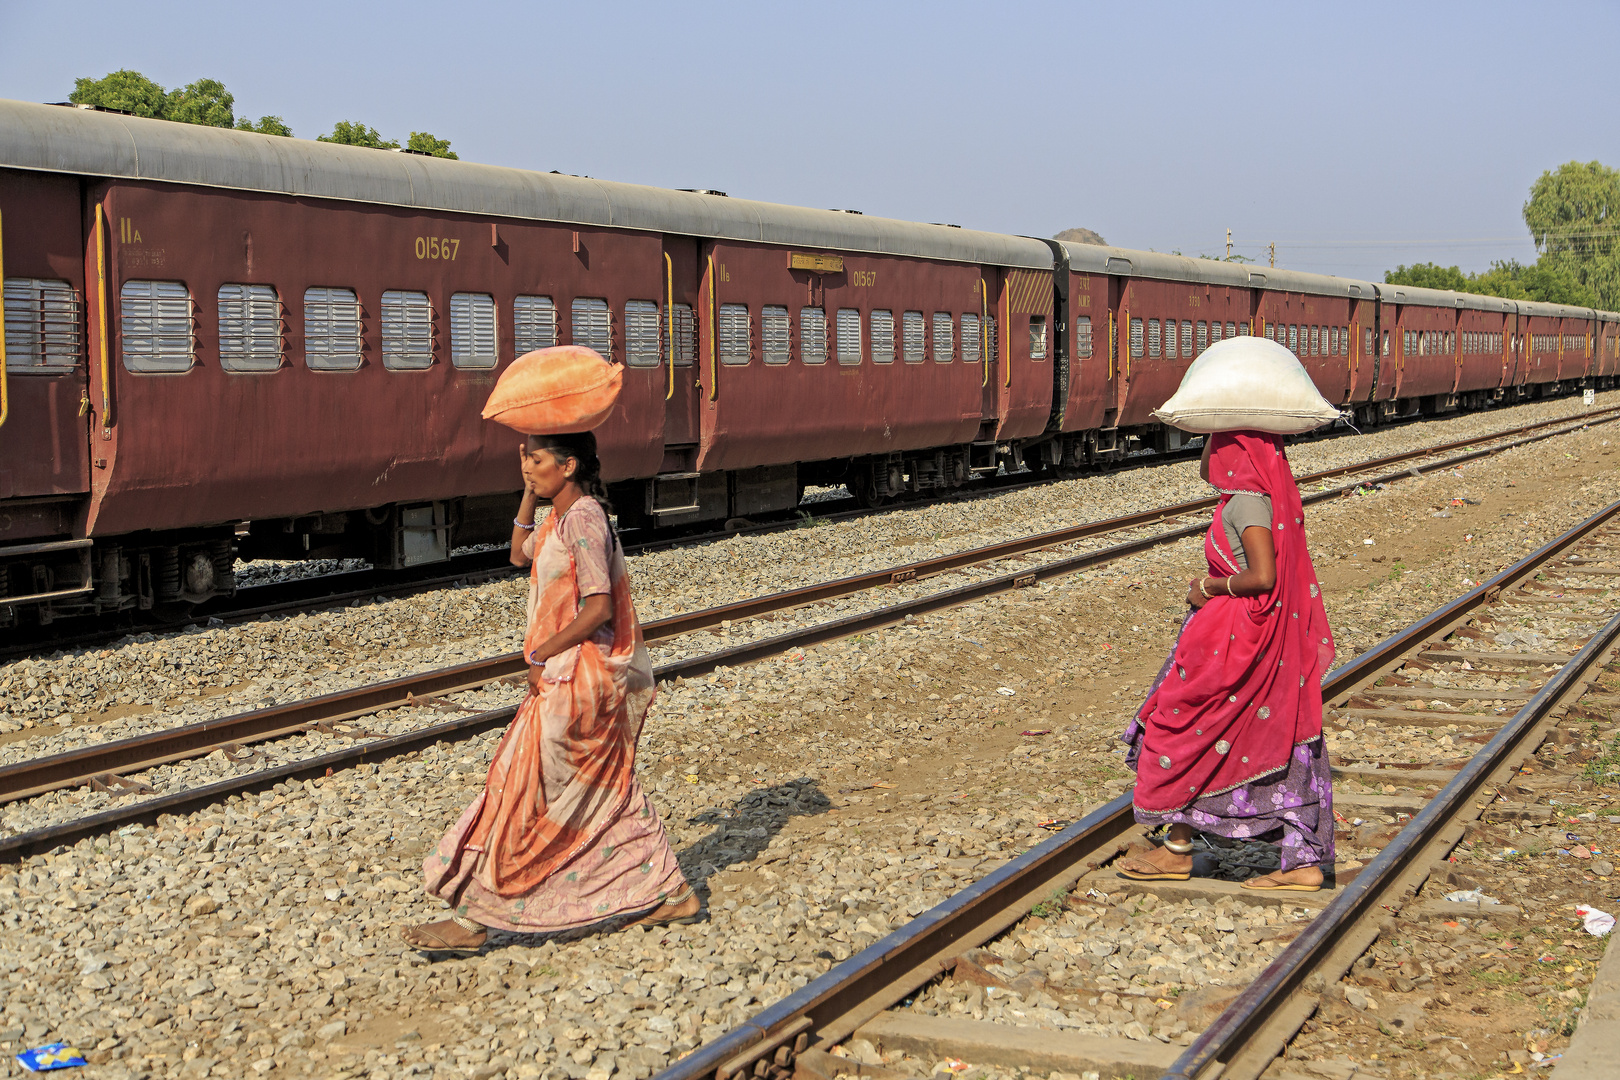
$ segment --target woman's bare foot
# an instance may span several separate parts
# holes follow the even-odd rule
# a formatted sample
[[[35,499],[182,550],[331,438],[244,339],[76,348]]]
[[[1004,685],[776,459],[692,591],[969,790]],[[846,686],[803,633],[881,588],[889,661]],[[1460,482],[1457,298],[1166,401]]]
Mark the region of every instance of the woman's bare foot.
[[[451,918],[434,923],[402,927],[399,932],[401,937],[409,946],[426,951],[475,952],[482,948],[487,939],[487,933],[482,930],[474,932],[463,927]]]
[[[1295,868],[1287,871],[1275,871],[1243,882],[1242,887],[1258,891],[1272,890],[1291,891],[1319,891],[1324,881],[1324,875],[1319,865],[1310,865]]]
[[[1134,855],[1116,864],[1116,869],[1124,876],[1140,880],[1184,880],[1190,877],[1193,861],[1192,854],[1177,854],[1159,845],[1142,855]]]
[[[633,926],[650,926],[666,924],[695,922],[700,911],[700,902],[695,892],[689,888],[684,891],[684,896],[677,894],[646,915],[629,924]]]

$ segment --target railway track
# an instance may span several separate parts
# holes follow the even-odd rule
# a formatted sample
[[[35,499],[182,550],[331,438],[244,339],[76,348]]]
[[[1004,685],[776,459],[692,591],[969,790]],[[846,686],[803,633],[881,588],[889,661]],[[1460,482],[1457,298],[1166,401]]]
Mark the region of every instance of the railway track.
[[[453,701],[450,696],[522,676],[521,655],[512,653],[340,692],[0,766],[0,805],[68,787],[90,787],[142,796],[154,794],[138,774],[158,766],[223,751],[231,761],[247,762],[256,758],[255,743],[316,732],[353,738],[353,746],[307,759],[272,764],[207,785],[131,802],[93,815],[0,839],[0,859],[12,859],[166,813],[182,813],[236,794],[418,750],[437,741],[464,739],[510,722],[517,705],[479,711]],[[1045,533],[650,622],[643,627],[648,643],[668,642],[685,635],[808,605],[1134,530],[1153,530],[1121,541],[947,589],[660,665],[655,672],[661,681],[696,676],[870,630],[1096,566],[1202,533],[1205,523],[1177,524],[1177,519],[1209,509],[1218,499],[1210,497]],[[1427,459],[1426,469],[1450,468],[1495,453],[1620,418],[1620,406],[1574,423],[1543,422],[1488,436],[1452,441],[1300,477],[1301,488],[1324,484],[1304,495],[1306,505],[1339,497],[1364,484],[1396,482],[1417,472],[1405,463]],[[467,715],[383,738],[367,731],[355,721],[388,710],[420,706]],[[1397,471],[1366,477],[1365,472],[1392,468]],[[1331,485],[1349,475],[1362,479]]]
[[[1113,873],[1110,864],[1146,839],[1125,793],[667,1069],[654,1080],[738,1080],[745,1075],[780,1080],[792,1074],[829,1080],[836,1074],[905,1075],[831,1053],[851,1039],[927,1061],[957,1058],[957,1064],[1178,1080],[1249,1080],[1269,1068],[1332,988],[1480,819],[1534,817],[1537,809],[1502,797],[1508,782],[1620,649],[1620,622],[1611,588],[1620,578],[1620,505],[1617,501],[1478,587],[1390,637],[1327,676],[1322,687],[1330,730],[1361,731],[1380,726],[1447,727],[1482,746],[1466,759],[1428,762],[1353,760],[1334,766],[1335,780],[1396,780],[1403,790],[1394,795],[1335,795],[1341,814],[1398,815],[1406,824],[1373,839],[1382,851],[1317,894],[1246,894],[1233,882],[1196,877],[1184,882],[1133,882]],[[1011,930],[1056,895],[1084,906],[1084,896],[1146,895],[1163,900],[1205,899],[1303,908],[1311,919],[1263,971],[1185,1046],[1146,1038],[1106,1038],[1070,1031],[1013,1026],[913,1008],[928,986],[957,979],[1031,993],[1038,988],[989,974],[977,949]],[[1565,633],[1535,649],[1520,648],[1525,619],[1541,624],[1562,623]],[[1041,984],[1038,989],[1064,998],[1063,988]]]
[[[163,632],[210,619],[236,624],[261,618],[324,609],[373,598],[405,596],[458,584],[472,584],[514,576],[504,550],[460,554],[448,562],[401,572],[361,568],[242,587],[230,598],[207,602],[182,615],[127,625],[86,627],[64,625],[0,632],[0,659],[16,658],[44,652],[105,645],[133,631]],[[761,535],[803,526],[805,517],[774,521],[737,523],[728,529],[675,535],[625,536],[625,548],[632,555],[742,535]],[[1302,478],[1302,483],[1395,464],[1492,440],[1517,438],[1539,431],[1571,424],[1570,418],[1559,418],[1398,454]],[[860,508],[852,498],[816,503],[808,520],[825,525],[918,506],[918,502],[896,502],[873,508]],[[1048,478],[1019,473],[997,477],[943,497],[941,501],[962,501],[1006,493],[1050,482]],[[1117,468],[1148,468],[1187,456],[1191,451],[1131,458]],[[1583,424],[1614,419],[1620,406],[1594,410],[1580,419]],[[1152,520],[1174,509],[1148,512]]]

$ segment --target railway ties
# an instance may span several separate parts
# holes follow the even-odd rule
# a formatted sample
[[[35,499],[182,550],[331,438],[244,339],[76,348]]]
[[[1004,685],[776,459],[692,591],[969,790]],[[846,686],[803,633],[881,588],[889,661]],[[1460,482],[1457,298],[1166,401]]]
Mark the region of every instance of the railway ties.
[[[1538,789],[1515,781],[1544,743],[1568,744],[1565,716],[1604,717],[1620,697],[1595,683],[1620,654],[1620,581],[1590,584],[1620,560],[1619,502],[1328,675],[1324,682],[1341,847],[1367,852],[1317,893],[1254,893],[1229,880],[1194,877],[1187,881],[1131,881],[1112,871],[1114,861],[1149,842],[1122,795],[661,1074],[660,1080],[912,1075],[942,1061],[953,1071],[1026,1071],[1179,1080],[1301,1080],[1316,1075],[1282,1057],[1307,1023],[1350,1025],[1371,998],[1346,977],[1377,962],[1369,948],[1397,924],[1408,933],[1435,917],[1488,920],[1521,916],[1520,906],[1447,903],[1434,898],[1454,880],[1450,861],[1466,839],[1496,828],[1527,829],[1553,821],[1553,806],[1523,799]],[[1192,976],[1201,959],[1225,953],[1270,959],[1262,972],[1237,970],[1230,983]],[[1440,991],[1426,964],[1379,977],[1384,991]],[[1421,1005],[1372,1020],[1396,1041],[1427,1021]],[[1380,746],[1378,733],[1403,728],[1432,748],[1426,758]],[[1364,1075],[1384,1075],[1373,1061]]]

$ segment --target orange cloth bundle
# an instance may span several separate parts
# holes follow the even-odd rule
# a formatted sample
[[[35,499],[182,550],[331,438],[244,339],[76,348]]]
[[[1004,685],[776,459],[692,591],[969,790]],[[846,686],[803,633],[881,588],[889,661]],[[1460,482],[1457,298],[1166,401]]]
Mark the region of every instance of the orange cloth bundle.
[[[501,375],[482,412],[483,418],[495,420],[524,434],[564,434],[591,430],[600,425],[612,410],[622,386],[623,366],[608,363],[597,352],[584,346],[566,345],[532,351],[518,358]]]

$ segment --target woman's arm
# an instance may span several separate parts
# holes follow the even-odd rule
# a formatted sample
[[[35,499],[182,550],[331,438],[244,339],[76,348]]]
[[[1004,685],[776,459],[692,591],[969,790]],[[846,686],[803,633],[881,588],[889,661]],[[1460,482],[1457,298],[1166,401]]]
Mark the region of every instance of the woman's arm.
[[[1264,526],[1256,525],[1245,528],[1240,538],[1248,568],[1239,574],[1223,578],[1209,577],[1193,580],[1190,584],[1188,603],[1195,608],[1201,607],[1206,600],[1205,590],[1210,597],[1223,594],[1244,597],[1253,597],[1270,592],[1276,585],[1275,550],[1271,530]]]
[[[577,615],[569,624],[535,648],[529,658],[530,662],[528,681],[531,692],[538,693],[541,688],[541,674],[546,660],[584,642],[612,618],[612,600],[609,595],[597,594],[585,598]]]
[[[537,497],[526,486],[514,523],[511,538],[510,561],[514,566],[527,567],[532,563],[532,559],[524,552],[525,543],[534,533],[534,523],[537,507]]]

